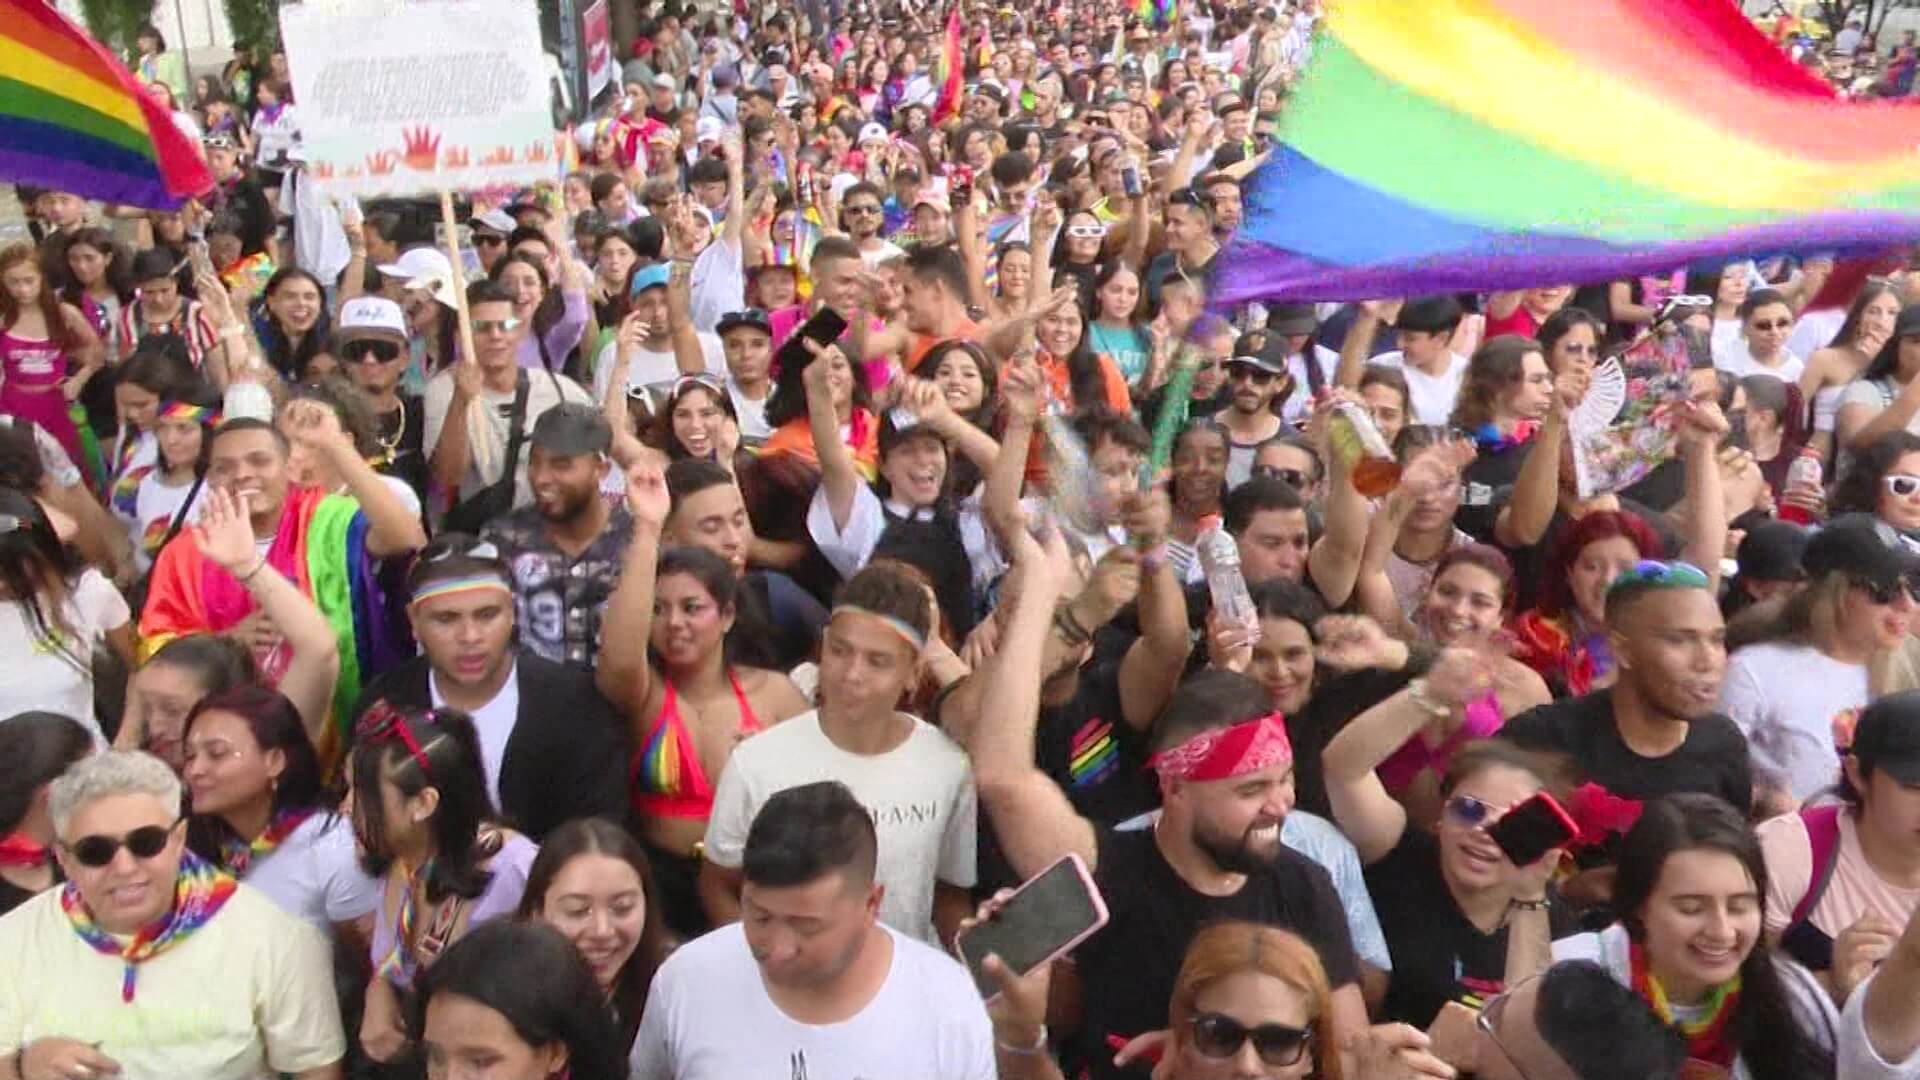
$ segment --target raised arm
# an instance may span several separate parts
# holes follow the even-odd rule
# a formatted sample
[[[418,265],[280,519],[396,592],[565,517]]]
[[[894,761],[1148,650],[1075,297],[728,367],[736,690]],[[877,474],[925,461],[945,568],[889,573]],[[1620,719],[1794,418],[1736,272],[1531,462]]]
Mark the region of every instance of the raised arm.
[[[368,519],[367,552],[378,559],[415,552],[426,545],[426,535],[417,514],[401,500],[383,478],[363,459],[350,436],[341,429],[338,415],[329,407],[317,401],[297,400],[288,404],[284,411],[293,439],[327,460],[340,477]]]
[[[1328,492],[1325,504],[1325,529],[1309,550],[1307,570],[1312,584],[1332,607],[1342,607],[1352,594],[1362,560],[1368,529],[1368,503],[1354,486],[1347,464],[1340,454],[1324,454],[1328,467]],[[1352,392],[1336,386],[1314,403],[1312,423],[1317,431],[1324,432],[1329,414],[1334,406],[1343,402],[1359,407],[1361,403]]]
[[[1453,711],[1471,695],[1479,658],[1463,650],[1448,650],[1435,665],[1419,693],[1410,685],[1356,717],[1328,743],[1322,758],[1325,785],[1336,822],[1354,844],[1364,865],[1380,861],[1399,843],[1407,826],[1406,810],[1387,791],[1374,770],[1439,714]],[[1394,650],[1396,645],[1376,624],[1363,618],[1336,616],[1321,621],[1322,650],[1340,652],[1344,663]]]
[[[728,215],[723,230],[722,240],[737,259],[741,258],[751,212],[746,200],[745,185],[745,152],[739,129],[727,131],[723,139],[722,146],[728,173]]]
[[[954,412],[938,387],[928,380],[902,375],[895,380],[898,384],[897,401],[920,421],[939,434],[952,448],[965,456],[977,466],[983,475],[990,474],[998,459],[999,447],[990,434]]]
[[[836,529],[846,530],[857,493],[864,481],[857,470],[851,451],[842,440],[830,385],[831,365],[835,360],[847,364],[845,356],[836,345],[822,346],[810,339],[802,338],[803,343],[812,355],[812,361],[802,373],[811,431],[822,473],[821,490],[825,495]],[[859,377],[850,370],[849,377]]]
[[[636,741],[644,738],[646,718],[639,715],[650,691],[651,670],[647,657],[662,529],[670,506],[663,466],[656,453],[651,452],[627,469],[627,506],[634,519],[634,537],[625,555],[620,580],[602,615],[602,640],[609,644],[600,651],[595,672],[596,684],[602,695],[622,712]]]
[[[1576,361],[1556,377],[1553,397],[1548,413],[1533,440],[1516,481],[1512,498],[1496,519],[1495,537],[1502,546],[1513,550],[1534,545],[1543,538],[1558,507],[1560,465],[1571,412],[1583,399],[1591,379],[1591,370],[1584,361]]]
[[[706,354],[701,345],[691,311],[691,279],[693,259],[676,257],[672,262],[667,289],[668,311],[668,325],[676,366],[683,375],[698,375],[706,372]]]
[[[442,424],[430,452],[429,463],[433,477],[444,489],[457,492],[472,462],[470,420],[474,404],[482,395],[482,376],[477,361],[463,354],[452,364],[451,391]],[[427,398],[433,399],[433,387],[429,385]]]
[[[1372,346],[1382,322],[1392,322],[1397,316],[1401,301],[1363,301],[1358,306],[1355,319],[1344,338],[1334,380],[1335,386],[1357,389],[1365,366],[1370,359]]]
[[[982,502],[985,519],[1004,549],[1011,551],[1023,519],[1020,503],[1032,439],[1043,399],[1044,381],[1030,353],[1015,355],[1003,370],[1000,382],[1001,403],[1005,426],[994,466],[986,471],[985,493]]]
[[[984,671],[984,699],[992,704],[981,708],[967,746],[981,803],[989,815],[1017,877],[1026,879],[1069,853],[1079,853],[1091,867],[1097,859],[1094,828],[1076,812],[1059,787],[1036,767],[1034,746],[1040,696],[1042,651],[1062,583],[1071,576],[1071,563],[1063,537],[1050,531],[1044,549],[1023,526],[1015,530],[1012,612],[1003,629],[1000,646]]]
[[[1171,697],[1186,667],[1191,649],[1184,589],[1163,552],[1171,517],[1170,503],[1163,489],[1129,495],[1121,509],[1130,544],[1111,551],[1135,558],[1139,565],[1138,609],[1142,633],[1127,649],[1118,672],[1121,712],[1126,724],[1138,731],[1147,731]]]
[[[192,541],[202,556],[240,582],[285,640],[292,657],[277,688],[295,705],[310,736],[318,743],[325,728],[341,663],[337,635],[313,602],[257,554],[243,496],[239,501],[214,485],[206,485],[202,491],[199,521],[191,530]]]
[[[1723,494],[1718,453],[1720,439],[1730,431],[1730,426],[1716,404],[1706,402],[1689,404],[1682,433],[1686,473],[1687,533],[1685,557],[1706,573],[1712,588],[1718,588],[1728,526],[1727,509]]]

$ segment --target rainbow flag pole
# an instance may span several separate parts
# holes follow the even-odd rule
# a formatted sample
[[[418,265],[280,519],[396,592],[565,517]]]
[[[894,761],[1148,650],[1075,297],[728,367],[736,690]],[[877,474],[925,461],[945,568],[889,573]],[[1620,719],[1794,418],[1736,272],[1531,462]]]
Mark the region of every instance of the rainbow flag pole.
[[[1345,0],[1328,8],[1327,23],[1289,104],[1274,156],[1249,182],[1247,217],[1222,263],[1212,300],[1223,305],[1258,299],[1333,300],[1600,282],[1759,253],[1877,253],[1920,239],[1920,104],[1841,101],[1821,78],[1798,67],[1726,0]],[[1573,116],[1632,116],[1632,125],[1568,125]]]
[[[0,180],[61,190],[92,199],[164,210],[212,187],[213,180],[197,149],[166,111],[148,97],[125,66],[45,0],[0,0]]]
[[[964,60],[960,14],[957,5],[948,15],[941,51],[937,58],[932,81],[939,91],[931,117],[931,123],[938,124],[959,111],[964,81]]]

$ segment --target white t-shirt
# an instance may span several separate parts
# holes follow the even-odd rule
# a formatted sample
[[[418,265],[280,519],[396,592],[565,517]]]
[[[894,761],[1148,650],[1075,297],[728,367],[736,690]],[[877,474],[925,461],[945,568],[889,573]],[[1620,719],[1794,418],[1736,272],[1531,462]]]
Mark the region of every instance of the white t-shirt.
[[[1374,358],[1371,362],[1400,369],[1408,382],[1412,415],[1409,422],[1424,425],[1443,425],[1448,423],[1461,385],[1468,368],[1468,358],[1451,352],[1447,369],[1438,376],[1431,375],[1406,362],[1402,351],[1394,350]]]
[[[499,783],[507,747],[516,725],[519,700],[516,665],[509,673],[499,692],[488,703],[469,713],[473,720],[480,744],[483,767],[489,791],[497,807],[500,799]],[[429,673],[429,691],[434,708],[445,707],[445,702],[437,684],[437,674]]]
[[[1757,374],[1770,375],[1790,383],[1797,383],[1804,369],[1804,361],[1799,354],[1790,349],[1785,350],[1777,365],[1769,367],[1761,364],[1754,359],[1744,338],[1737,338],[1727,344],[1724,349],[1716,348],[1714,352],[1714,363],[1716,368],[1726,371],[1738,379]]]
[[[201,494],[195,494],[195,483],[191,477],[179,485],[166,484],[157,468],[142,476],[134,492],[131,507],[123,500],[115,499],[113,510],[127,530],[139,569],[144,571],[150,568],[175,517],[193,494],[193,506],[188,508],[182,524],[183,529],[197,522],[204,493],[204,485],[200,486]]]
[[[870,272],[877,270],[881,264],[893,258],[905,255],[905,250],[889,241],[882,240],[878,246],[870,250],[862,249],[861,254],[864,269]]]
[[[1281,409],[1282,419],[1291,424],[1302,424],[1311,412],[1311,399],[1309,374],[1303,353],[1295,353],[1287,358],[1288,370],[1295,384]],[[1322,378],[1322,385],[1331,387],[1334,383],[1340,358],[1339,353],[1322,345],[1312,343],[1311,350]]]
[[[759,967],[749,952],[742,925],[735,922],[687,943],[673,953],[656,974],[630,1058],[631,1080],[737,1080],[750,1077],[816,1080],[992,1080],[997,1075],[992,1029],[981,998],[966,970],[946,954],[887,927],[894,956],[886,980],[871,1001],[854,1017],[831,1025],[810,1025],[793,1020],[768,996]]]
[[[632,389],[672,383],[682,375],[671,346],[663,352],[642,348],[637,349],[628,371],[628,387]],[[696,334],[705,362],[704,372],[724,377],[727,372],[724,349],[718,337],[712,333],[701,331]],[[610,342],[596,355],[594,392],[596,401],[604,401],[617,357],[617,342]]]
[[[967,757],[942,731],[916,718],[904,716],[914,726],[908,738],[893,750],[875,756],[845,752],[823,733],[817,710],[801,714],[742,742],[733,752],[719,780],[704,845],[705,858],[723,868],[740,868],[748,829],[766,800],[779,791],[818,781],[834,779],[846,785],[873,816],[878,836],[877,880],[886,887],[879,915],[889,926],[927,942],[937,940],[931,921],[935,881],[969,889],[975,882],[977,804]]]
[[[745,279],[742,254],[737,244],[730,244],[722,237],[710,243],[695,260],[689,280],[689,308],[694,327],[702,334],[711,334],[724,314],[745,309]]]
[[[133,615],[122,595],[98,570],[88,567],[75,579],[62,615],[67,630],[46,626],[47,638],[35,635],[26,606],[15,600],[0,601],[0,656],[5,658],[8,676],[0,681],[0,721],[26,711],[43,710],[67,716],[87,727],[99,745],[105,743],[94,714],[94,683],[90,659],[95,648],[104,642],[106,633],[127,625]]]
[[[772,430],[766,418],[766,407],[771,394],[770,387],[767,396],[757,399],[748,398],[730,376],[727,382],[727,391],[736,413],[741,436],[750,439],[765,439],[771,436]]]
[[[579,384],[565,376],[536,371],[529,372],[528,398],[523,423],[523,440],[518,459],[514,507],[525,506],[533,500],[525,466],[531,455],[531,434],[540,415],[562,401],[590,404],[596,403]],[[479,455],[470,452],[470,462],[460,485],[459,498],[470,498],[499,477],[510,434],[510,411],[514,395],[512,390],[500,395],[488,389],[483,392],[485,420],[476,432],[470,420],[468,434],[470,449],[483,444],[490,448],[488,459],[495,463],[491,476],[481,476],[476,466]],[[424,395],[425,419],[423,434],[425,451],[430,457],[438,443],[454,392],[453,369],[449,367],[428,380]]]
[[[308,818],[281,842],[277,849],[252,864],[244,881],[265,895],[281,909],[331,936],[332,924],[352,921],[375,910],[383,897],[380,883],[367,875],[358,862],[352,830],[344,818],[323,811]]]
[[[1866,666],[1834,660],[1811,646],[1787,642],[1769,642],[1742,647],[1730,656],[1720,698],[1720,707],[1746,734],[1756,782],[1784,790],[1802,802],[1838,781],[1841,764],[1834,746],[1832,720],[1838,712],[1865,707],[1871,698]]]
[[[1786,347],[1792,354],[1802,357],[1810,357],[1816,352],[1831,345],[1840,328],[1845,322],[1846,308],[1831,308],[1805,312],[1799,318],[1789,336]]]

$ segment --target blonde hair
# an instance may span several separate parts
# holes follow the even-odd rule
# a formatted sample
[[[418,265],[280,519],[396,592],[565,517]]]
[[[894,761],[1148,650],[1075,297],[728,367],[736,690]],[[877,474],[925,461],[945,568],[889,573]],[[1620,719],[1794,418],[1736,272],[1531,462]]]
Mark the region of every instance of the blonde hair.
[[[1331,991],[1325,971],[1315,951],[1303,939],[1287,931],[1243,921],[1215,923],[1197,933],[1188,947],[1168,1006],[1173,1049],[1177,1054],[1188,1042],[1197,996],[1212,984],[1236,974],[1251,973],[1271,977],[1299,991],[1307,1000],[1307,1022],[1314,1027],[1310,1044],[1315,1076],[1322,1080],[1342,1080],[1339,1056],[1330,1027]]]

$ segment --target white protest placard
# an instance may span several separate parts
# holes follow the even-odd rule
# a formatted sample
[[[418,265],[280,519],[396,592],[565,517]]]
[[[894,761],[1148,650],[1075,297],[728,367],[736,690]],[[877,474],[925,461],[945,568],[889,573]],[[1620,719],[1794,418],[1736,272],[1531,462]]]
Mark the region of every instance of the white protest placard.
[[[281,7],[281,26],[301,122],[303,147],[310,177],[333,197],[399,195],[526,186],[556,176],[557,155],[535,3],[524,0],[362,0],[290,4]]]

